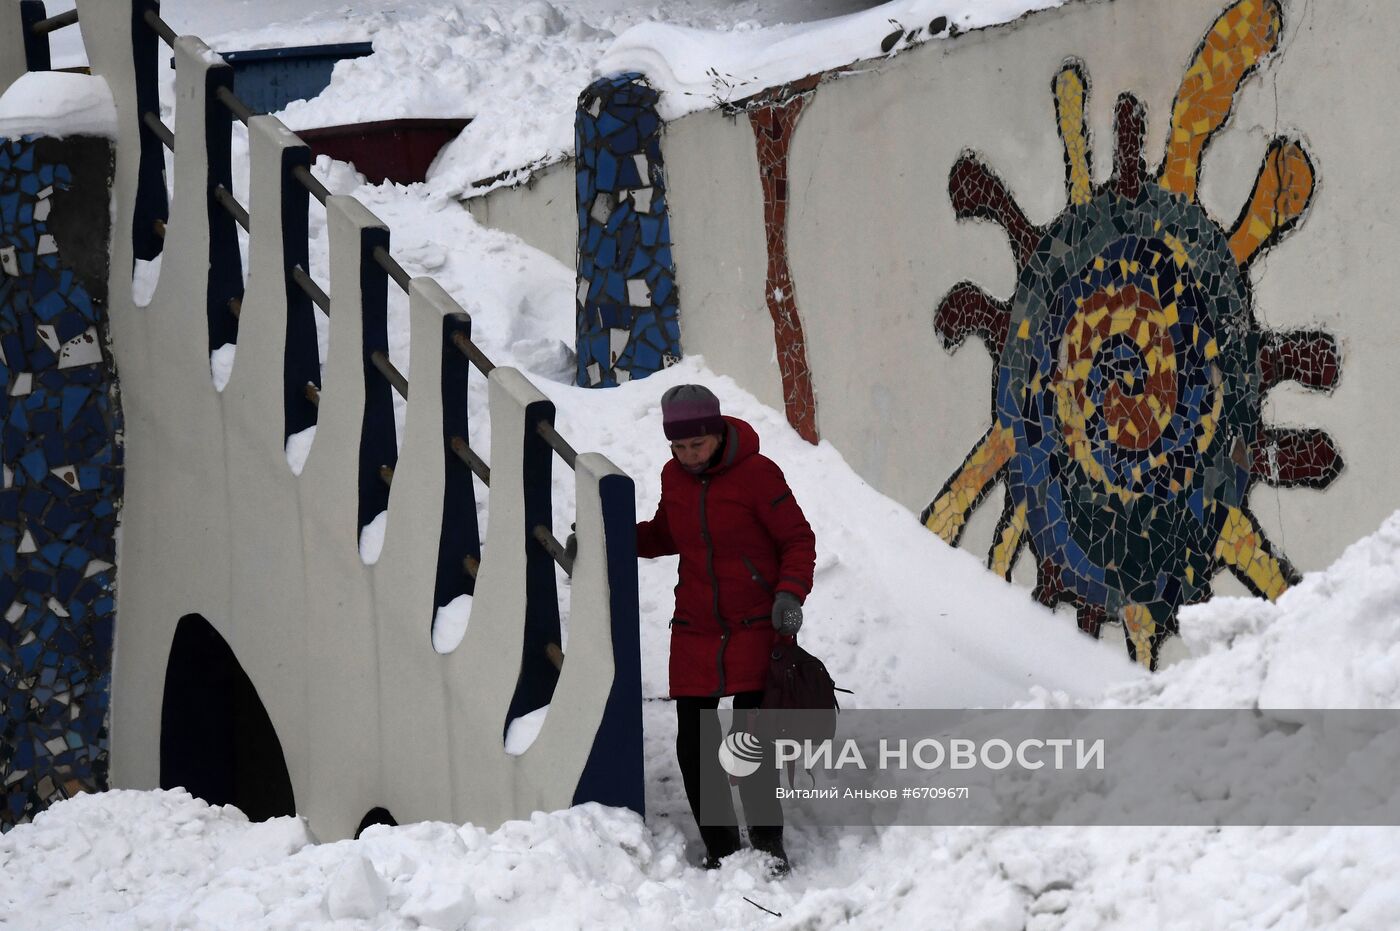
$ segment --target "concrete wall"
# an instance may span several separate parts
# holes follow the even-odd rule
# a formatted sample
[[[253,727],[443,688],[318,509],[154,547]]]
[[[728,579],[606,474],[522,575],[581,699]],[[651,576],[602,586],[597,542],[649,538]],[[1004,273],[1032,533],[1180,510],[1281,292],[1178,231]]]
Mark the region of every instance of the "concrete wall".
[[[830,78],[813,91],[793,135],[788,163],[787,250],[817,398],[819,429],[863,476],[917,513],[929,505],[991,425],[994,363],[975,338],[950,353],[933,330],[934,310],[957,282],[968,279],[1006,302],[1017,288],[1017,268],[1004,231],[992,222],[958,221],[950,201],[949,174],[963,149],[971,149],[998,174],[1033,225],[1045,227],[1067,208],[1066,162],[1051,84],[1067,57],[1080,59],[1090,84],[1086,112],[1093,183],[1110,180],[1115,97],[1128,90],[1146,105],[1144,157],[1150,177],[1162,162],[1175,96],[1202,40],[1227,8],[1258,16],[1263,4],[1240,7],[1218,0],[1082,0],[999,27],[936,41]],[[1400,27],[1400,8],[1380,0],[1325,4],[1281,0],[1282,32],[1274,50],[1234,94],[1232,113],[1200,157],[1199,204],[1225,234],[1246,206],[1269,144],[1277,136],[1297,139],[1317,176],[1310,205],[1296,228],[1245,267],[1259,331],[1313,330],[1332,335],[1340,352],[1341,376],[1330,392],[1287,381],[1264,393],[1259,427],[1316,428],[1330,435],[1346,464],[1328,487],[1280,487],[1255,478],[1244,505],[1261,537],[1301,570],[1321,568],[1400,505],[1400,484],[1392,478],[1392,402],[1400,393],[1400,368],[1392,363],[1400,322],[1393,312],[1400,199],[1385,177],[1400,131],[1387,96],[1400,71],[1387,43]],[[776,408],[784,402],[765,299],[766,252],[755,146],[748,118],[703,111],[670,124],[665,142],[684,346]],[[960,544],[985,555],[993,542],[1002,494],[995,488],[967,525]],[[1014,578],[1034,585],[1032,560],[1021,559]],[[1245,589],[1222,571],[1216,590],[1236,594]],[[520,227],[528,242],[553,237],[552,231]]]
[[[1152,170],[1163,153],[1173,96],[1202,36],[1225,6],[1217,0],[1119,0],[1071,4],[1008,26],[934,43],[865,72],[821,86],[803,116],[792,147],[789,248],[818,394],[822,432],[869,481],[915,510],[925,507],[989,425],[991,370],[975,343],[950,356],[933,333],[932,310],[957,280],[971,279],[1002,299],[1015,290],[1015,268],[1002,230],[990,223],[956,221],[947,194],[948,171],[964,147],[976,150],[1001,176],[1032,221],[1044,225],[1065,206],[1065,167],[1049,84],[1066,55],[1082,57],[1092,83],[1088,116],[1096,181],[1109,177],[1114,97],[1131,90],[1147,104],[1146,158]],[[1344,373],[1335,392],[1323,395],[1285,384],[1270,394],[1264,422],[1324,427],[1335,438],[1348,464],[1342,478],[1325,491],[1254,486],[1252,506],[1269,536],[1303,569],[1320,568],[1400,505],[1400,484],[1392,480],[1388,401],[1400,394],[1400,373],[1391,360],[1400,322],[1388,309],[1398,273],[1383,257],[1393,247],[1400,202],[1381,177],[1384,153],[1400,139],[1395,120],[1369,109],[1377,88],[1391,86],[1400,70],[1379,37],[1400,24],[1400,11],[1385,3],[1325,4],[1287,3],[1281,52],[1241,88],[1232,119],[1208,147],[1202,162],[1201,199],[1208,212],[1227,229],[1249,195],[1266,144],[1275,133],[1294,131],[1307,141],[1319,178],[1312,208],[1299,229],[1252,267],[1255,316],[1270,328],[1322,327],[1340,340]],[[750,349],[734,356],[701,328],[687,329],[687,347],[734,375],[751,370]],[[723,203],[703,193],[711,179],[693,180],[675,171],[676,213]],[[996,508],[987,507],[964,544],[985,553]],[[681,269],[729,259],[727,245],[704,255],[681,251]],[[687,324],[716,310],[689,301],[681,317]]]
[[[553,408],[516,370],[498,368],[490,375],[491,449],[479,451],[492,467],[491,520],[466,636],[453,652],[439,656],[432,645],[441,530],[446,520],[445,366],[466,361],[444,350],[444,315],[466,315],[432,280],[415,278],[410,289],[412,400],[387,502],[387,527],[381,558],[367,566],[358,547],[368,496],[362,451],[377,441],[365,412],[387,400],[387,384],[367,362],[371,348],[384,344],[383,272],[369,256],[369,245],[389,240],[382,223],[352,197],[329,198],[331,349],[325,364],[313,444],[300,476],[292,474],[284,447],[284,360],[292,349],[284,235],[289,153],[306,157],[299,140],[270,116],[251,120],[250,271],[237,326],[237,355],[226,388],[216,391],[210,371],[210,314],[227,312],[209,284],[219,245],[210,235],[222,219],[207,192],[223,171],[216,120],[228,118],[210,96],[225,67],[194,37],[177,41],[175,188],[157,285],[147,306],[135,304],[131,278],[139,155],[136,74],[164,64],[133,59],[130,3],[84,0],[78,5],[93,72],[109,81],[118,115],[111,300],[112,335],[126,413],[127,486],[119,556],[117,641],[111,727],[113,785],[146,789],[161,784],[162,720],[167,664],[179,619],[198,614],[225,640],[264,704],[283,751],[297,807],[323,839],[347,836],[370,808],[385,807],[399,820],[448,819],[488,825],[589,799],[641,807],[640,688],[631,482],[601,456],[585,452],[576,460],[578,557],[573,567],[568,658],[543,688],[527,679],[544,664],[539,605],[555,606],[552,564],[526,533],[527,516],[547,513],[552,455],[533,426]],[[506,754],[501,734],[509,719],[541,702],[519,700],[524,692],[555,702],[535,743],[520,757]],[[548,591],[536,584],[543,563]]]
[[[24,37],[25,24],[21,17],[20,0],[5,0],[0,7],[0,92],[27,71],[27,64]]]
[[[577,248],[575,201],[575,175],[573,159],[569,159],[537,168],[522,185],[498,188],[486,195],[468,196],[462,201],[474,218],[482,225],[519,235],[532,245],[569,267],[574,267]]]
[[[783,399],[771,319],[764,294],[766,263],[763,203],[755,144],[747,119],[707,110],[676,122],[667,129],[663,151],[672,188],[672,225],[681,305],[682,347],[687,354],[703,354],[711,368],[734,377],[764,403],[781,410]]]

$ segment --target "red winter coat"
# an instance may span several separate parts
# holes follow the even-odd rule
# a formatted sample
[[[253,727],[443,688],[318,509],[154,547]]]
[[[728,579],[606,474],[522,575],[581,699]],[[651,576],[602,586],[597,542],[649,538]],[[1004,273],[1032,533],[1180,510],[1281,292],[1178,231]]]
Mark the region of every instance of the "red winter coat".
[[[770,621],[775,594],[786,590],[802,602],[811,590],[815,558],[815,537],[778,466],[759,452],[759,439],[751,425],[726,416],[727,434],[718,462],[700,475],[689,473],[674,458],[663,467],[661,498],[654,518],[637,525],[638,556],[649,558],[678,553],[680,557],[675,612],[671,627],[670,690],[672,697],[726,695],[765,688],[771,648],[776,636]]]

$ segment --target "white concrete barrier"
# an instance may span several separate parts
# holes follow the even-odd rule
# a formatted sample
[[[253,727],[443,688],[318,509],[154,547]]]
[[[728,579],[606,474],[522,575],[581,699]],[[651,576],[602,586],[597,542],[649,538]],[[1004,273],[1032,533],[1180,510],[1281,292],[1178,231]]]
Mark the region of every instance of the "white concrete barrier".
[[[491,373],[490,532],[484,548],[444,529],[471,498],[469,475],[449,468],[451,424],[463,425],[467,361],[448,335],[469,332],[468,316],[433,280],[417,278],[409,285],[413,384],[402,446],[396,452],[389,383],[369,357],[386,344],[385,272],[372,253],[389,245],[388,229],[356,199],[334,195],[326,201],[330,240],[330,356],[317,371],[311,303],[291,278],[289,265],[305,262],[305,192],[293,171],[309,159],[301,141],[270,116],[250,119],[250,229],[246,294],[232,220],[213,195],[228,179],[228,112],[215,96],[229,69],[197,38],[178,39],[173,190],[156,285],[147,306],[137,306],[131,282],[143,212],[141,86],[156,65],[132,51],[150,45],[137,3],[80,0],[81,20],[92,66],[111,85],[119,119],[110,317],[126,421],[126,501],[119,552],[117,634],[112,720],[112,784],[149,788],[162,784],[161,726],[191,697],[166,692],[174,630],[189,615],[208,620],[257,692],[285,763],[296,806],[323,840],[350,835],[366,811],[383,806],[401,821],[452,818],[487,825],[584,800],[643,806],[635,548],[631,481],[598,454],[580,454],[576,471],[580,551],[571,594],[567,659],[559,673],[537,641],[560,640],[552,558],[526,526],[526,515],[548,526],[553,453],[534,427],[554,410],[517,370]],[[430,639],[439,597],[473,589],[465,576],[442,584],[442,572],[461,572],[469,548],[482,554],[467,637],[455,651],[441,656]],[[502,738],[509,720],[550,704],[544,730],[524,755],[507,754]],[[360,531],[387,508],[382,556],[370,566],[361,558]],[[237,340],[232,369],[222,391],[211,376],[210,351]],[[290,434],[311,445],[299,476],[289,465],[286,444]],[[230,801],[239,801],[240,781],[261,776],[234,773]]]

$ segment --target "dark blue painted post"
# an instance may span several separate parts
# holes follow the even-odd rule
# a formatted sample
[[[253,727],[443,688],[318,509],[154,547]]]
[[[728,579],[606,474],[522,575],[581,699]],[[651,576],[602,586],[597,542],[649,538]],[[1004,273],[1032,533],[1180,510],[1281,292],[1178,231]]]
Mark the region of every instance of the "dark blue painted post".
[[[471,318],[463,312],[444,316],[441,377],[442,421],[444,440],[444,494],[435,593],[435,607],[445,606],[460,595],[475,593],[475,577],[466,570],[464,559],[480,562],[481,550],[472,470],[453,450],[454,441],[468,439],[468,378],[472,364],[452,340],[457,333],[469,339],[471,334]]]
[[[362,359],[364,375],[364,403],[359,452],[359,503],[357,533],[388,507],[389,489],[382,476],[381,469],[387,467],[392,470],[397,464],[397,446],[391,384],[375,365],[372,356],[378,351],[388,357],[387,298],[388,276],[372,255],[377,247],[389,250],[389,231],[382,227],[361,228],[359,257],[362,322]]]
[[[537,401],[526,406],[523,456],[524,540],[526,559],[526,611],[519,678],[507,714],[505,725],[508,730],[509,722],[551,703],[559,673],[547,653],[547,645],[561,643],[555,565],[552,556],[533,536],[535,526],[552,527],[552,482],[553,450],[534,427],[541,421],[554,425],[555,407],[550,401]]]
[[[36,34],[33,30],[34,25],[46,18],[45,6],[42,0],[20,0],[20,15],[26,59],[26,66],[29,71],[46,71],[51,69],[50,44],[47,34],[42,35]]]
[[[163,237],[157,232],[156,222],[165,223],[169,215],[165,178],[165,156],[163,144],[151,129],[142,122],[139,129],[140,147],[137,188],[131,234],[133,239],[133,255],[135,260],[152,260],[163,250]],[[159,3],[155,0],[134,0],[131,20],[137,113],[134,118],[139,121],[144,113],[160,114],[157,60],[161,49],[159,37],[143,18],[147,10],[159,13]]]
[[[574,803],[589,801],[630,808],[645,816],[645,785],[639,631],[638,573],[637,569],[635,496],[633,480],[625,475],[607,475],[599,481],[608,572],[614,678],[596,738],[575,792]]]
[[[216,98],[219,87],[232,89],[233,75],[231,66],[220,64],[209,68],[205,75],[204,97],[205,117],[205,149],[208,161],[206,196],[209,219],[209,274],[207,287],[208,347],[210,352],[237,342],[238,318],[233,309],[234,301],[241,301],[244,290],[236,221],[215,196],[220,189],[231,196],[231,135],[232,113]]]
[[[306,386],[311,384],[319,391],[321,384],[320,366],[314,306],[308,294],[298,283],[292,271],[296,268],[308,270],[308,191],[294,175],[295,168],[310,166],[310,149],[304,145],[285,148],[281,150],[281,222],[284,278],[283,283],[287,312],[284,354],[284,440],[317,424],[317,408],[307,395]]]

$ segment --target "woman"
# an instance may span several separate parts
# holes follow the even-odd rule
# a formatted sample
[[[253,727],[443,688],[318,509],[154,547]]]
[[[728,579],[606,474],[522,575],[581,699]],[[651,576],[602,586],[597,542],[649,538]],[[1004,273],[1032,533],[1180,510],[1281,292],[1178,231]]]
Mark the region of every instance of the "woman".
[[[732,805],[725,816],[701,822],[700,789],[702,782],[728,787],[718,759],[718,733],[709,733],[702,742],[702,711],[713,711],[722,696],[733,696],[735,710],[757,708],[765,688],[772,646],[779,635],[794,636],[802,624],[802,603],[811,589],[815,556],[815,537],[778,466],[759,452],[759,437],[747,422],[722,415],[717,397],[701,385],[677,385],[662,397],[663,428],[673,455],[663,469],[661,498],[654,518],[637,525],[638,554],[645,559],[679,553],[679,577],[671,635],[669,678],[677,713],[677,754],[688,799],[706,849],[703,865],[710,870],[741,845]],[[775,858],[775,874],[785,874],[790,866],[783,845],[782,810],[775,797],[778,779],[770,745],[758,772],[739,783],[752,846]]]

